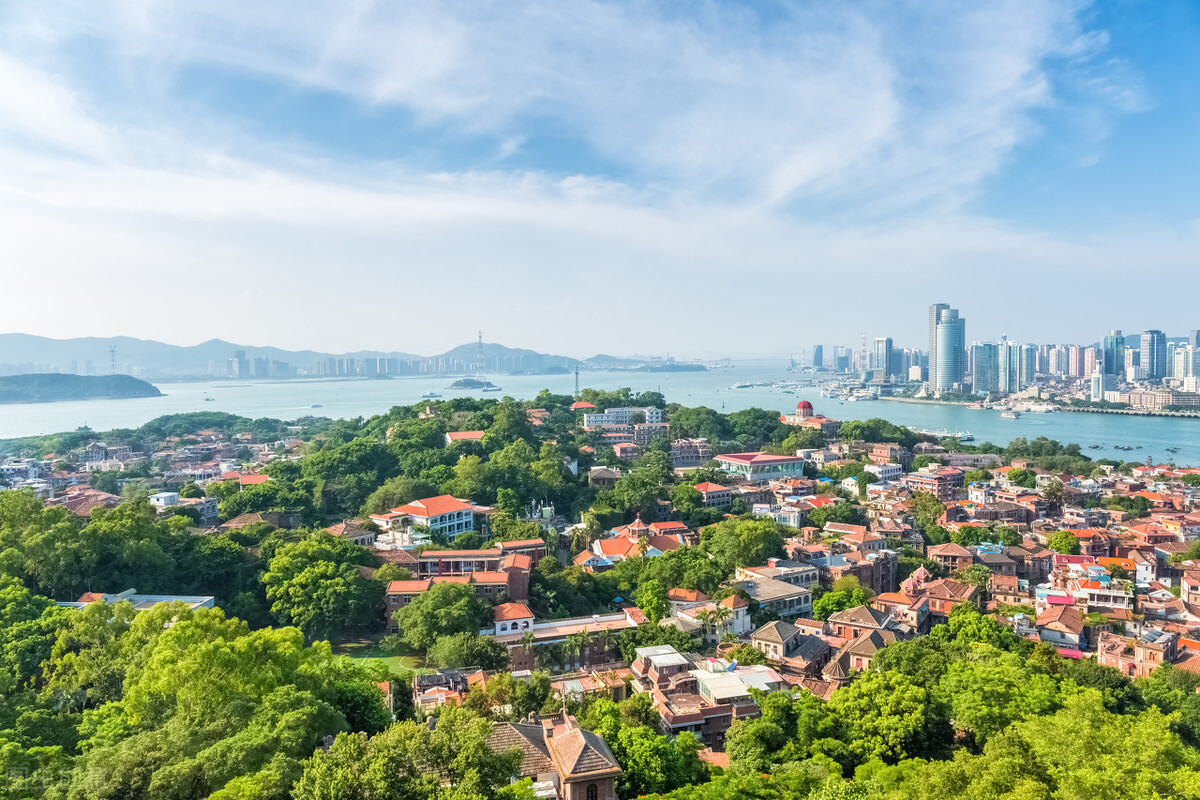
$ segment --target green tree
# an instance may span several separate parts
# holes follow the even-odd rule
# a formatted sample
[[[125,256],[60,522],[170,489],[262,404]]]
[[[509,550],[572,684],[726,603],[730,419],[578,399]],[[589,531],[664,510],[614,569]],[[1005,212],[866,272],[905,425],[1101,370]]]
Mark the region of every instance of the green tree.
[[[877,758],[889,763],[911,757],[934,757],[944,754],[950,738],[946,707],[928,690],[900,674],[888,672],[868,672],[853,683],[834,692],[828,706],[845,728],[850,751],[862,760]]]
[[[365,554],[356,544],[319,532],[298,542],[282,546],[271,559],[262,579],[273,615],[283,624],[294,624],[311,637],[326,636],[336,629],[366,623],[383,596],[383,585],[362,575],[356,566],[365,559]]]
[[[638,587],[635,600],[638,606],[653,623],[657,623],[668,615],[670,609],[667,597],[667,590],[656,580],[646,580]]]
[[[464,631],[439,638],[426,652],[426,663],[431,666],[452,668],[475,667],[486,670],[497,670],[505,668],[508,664],[508,652],[505,646],[492,637]]]
[[[1010,483],[1017,486],[1028,489],[1034,489],[1037,484],[1037,474],[1030,470],[1025,468],[1017,468],[1009,471],[1007,478]]]
[[[1048,538],[1046,546],[1050,549],[1058,553],[1066,555],[1078,555],[1081,549],[1077,537],[1069,531],[1057,531]]]
[[[406,642],[420,650],[426,650],[434,645],[440,638],[459,633],[478,633],[487,619],[487,609],[471,586],[457,583],[436,583],[394,614]]]

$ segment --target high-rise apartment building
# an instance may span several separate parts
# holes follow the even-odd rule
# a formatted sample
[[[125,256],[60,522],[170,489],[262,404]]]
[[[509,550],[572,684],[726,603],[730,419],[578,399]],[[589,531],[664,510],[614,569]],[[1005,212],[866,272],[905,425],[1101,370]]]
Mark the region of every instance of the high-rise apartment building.
[[[1167,367],[1167,344],[1165,334],[1159,330],[1148,330],[1141,335],[1140,346],[1140,365],[1143,369],[1148,380],[1160,380],[1166,377]]]
[[[928,381],[931,387],[936,386],[937,341],[937,329],[941,312],[950,309],[947,303],[935,303],[928,308]]]
[[[823,359],[823,346],[819,344],[813,346],[811,366],[819,370],[824,367]]]
[[[1068,347],[1068,364],[1067,375],[1070,377],[1083,377],[1084,371],[1084,347],[1077,345],[1072,345]]]
[[[1020,391],[1023,387],[1022,372],[1022,347],[1021,343],[1004,340],[997,345],[997,371],[998,391],[1006,393],[1014,393]]]
[[[1122,374],[1125,368],[1124,345],[1124,336],[1120,330],[1110,330],[1109,334],[1103,339],[1103,370],[1104,374],[1117,375]]]
[[[966,362],[965,337],[965,319],[960,317],[957,309],[946,308],[940,311],[935,331],[936,349],[935,362],[931,362],[931,384],[935,392],[952,391],[964,381]]]
[[[993,343],[973,343],[970,349],[973,391],[977,394],[989,393],[999,391],[999,347]]]

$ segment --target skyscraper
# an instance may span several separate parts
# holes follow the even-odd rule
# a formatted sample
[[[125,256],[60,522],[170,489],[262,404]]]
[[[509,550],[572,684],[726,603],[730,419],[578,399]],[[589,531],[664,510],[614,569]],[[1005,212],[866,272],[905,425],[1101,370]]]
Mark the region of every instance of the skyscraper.
[[[1015,393],[1023,389],[1021,365],[1022,346],[1019,342],[1001,341],[997,347],[997,377],[998,391],[1006,393]]]
[[[1120,330],[1110,330],[1109,334],[1103,339],[1103,374],[1118,375],[1124,371],[1125,364],[1124,351],[1124,338]]]
[[[1147,380],[1160,380],[1166,376],[1167,368],[1167,351],[1165,334],[1159,330],[1148,330],[1141,335],[1140,348],[1141,352],[1140,365],[1145,371]]]
[[[883,373],[886,377],[895,373],[895,359],[893,353],[893,341],[891,337],[877,337],[874,341],[874,348],[872,354],[870,368]]]
[[[935,392],[953,391],[957,385],[962,383],[965,375],[966,352],[965,347],[965,320],[960,317],[957,309],[946,308],[940,311],[935,331],[935,341],[936,353],[931,355],[931,384]]]
[[[950,308],[947,303],[935,303],[928,308],[928,381],[931,387],[936,386],[937,340],[937,328],[941,312]]]
[[[823,346],[819,344],[813,346],[811,366],[818,369],[823,368]]]
[[[999,347],[993,343],[974,343],[971,347],[972,377],[973,391],[977,394],[995,392],[999,390]]]
[[[1186,344],[1194,348],[1200,348],[1200,330],[1193,330],[1189,332],[1187,339]]]

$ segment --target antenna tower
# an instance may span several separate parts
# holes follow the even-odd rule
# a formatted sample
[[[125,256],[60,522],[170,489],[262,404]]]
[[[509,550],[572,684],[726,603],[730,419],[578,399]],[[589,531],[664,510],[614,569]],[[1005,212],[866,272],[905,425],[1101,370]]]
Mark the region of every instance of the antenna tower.
[[[574,371],[575,379],[575,387],[574,394],[577,401],[580,395],[579,384],[579,368],[577,364]]]
[[[485,364],[484,355],[482,334],[481,330],[477,332],[477,352],[476,357],[477,367],[476,371],[478,376],[482,377],[484,373],[484,368]]]

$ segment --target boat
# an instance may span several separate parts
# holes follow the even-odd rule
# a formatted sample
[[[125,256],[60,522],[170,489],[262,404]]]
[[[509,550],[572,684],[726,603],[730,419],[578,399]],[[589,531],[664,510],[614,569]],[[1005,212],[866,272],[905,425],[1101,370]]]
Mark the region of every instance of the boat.
[[[203,398],[204,402],[212,402],[216,399],[215,398],[207,396]]]
[[[423,399],[432,399],[439,398],[442,396],[438,393],[430,391],[425,393],[420,396]]]
[[[498,392],[502,391],[502,387],[492,386],[488,386],[481,389],[482,392]]]
[[[308,407],[315,409],[316,408],[323,408],[322,404],[316,403],[318,404],[312,404]]]
[[[1020,412],[1010,409],[1001,413],[1001,418],[1010,419],[1016,419],[1020,417]]]
[[[910,428],[911,431],[920,435],[936,437],[940,439],[949,438],[953,438],[957,439],[961,442],[968,442],[974,440],[973,434],[968,431],[952,431],[945,429],[928,429]]]
[[[1100,445],[1096,444],[1090,444],[1089,446],[1088,444],[1088,449],[1097,450],[1095,449],[1100,449]]]

